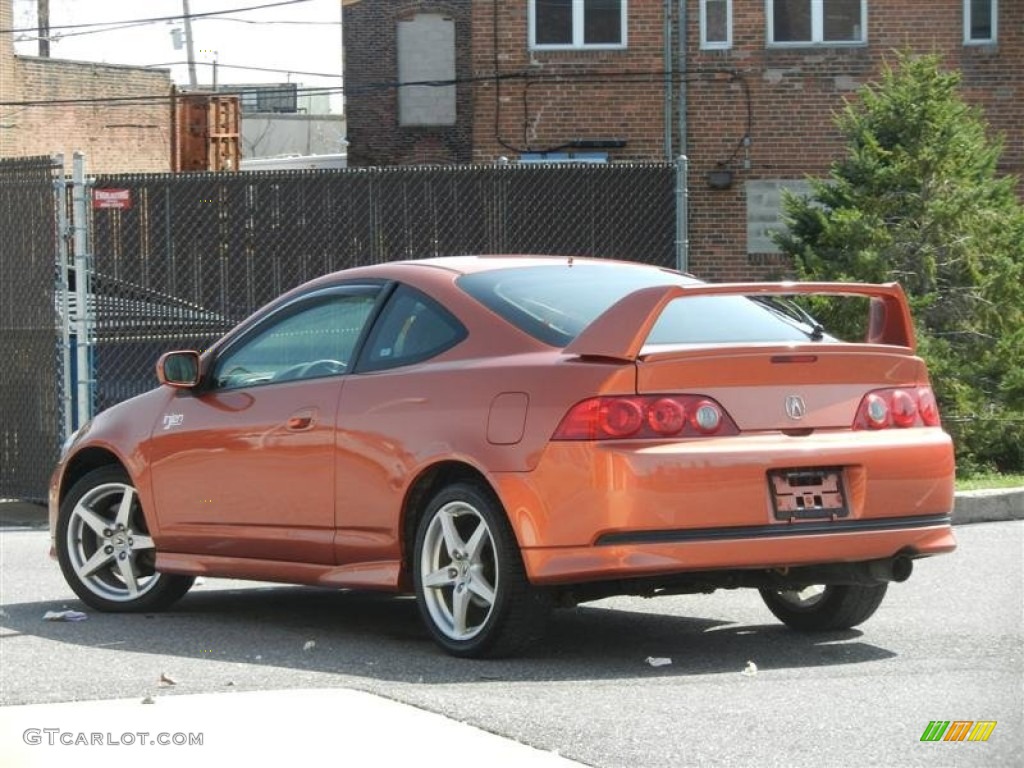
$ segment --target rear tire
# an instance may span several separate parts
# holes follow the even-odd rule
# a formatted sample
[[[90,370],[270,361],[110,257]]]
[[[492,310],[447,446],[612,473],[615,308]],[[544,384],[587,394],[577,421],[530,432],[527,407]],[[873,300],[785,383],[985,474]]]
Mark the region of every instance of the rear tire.
[[[137,493],[125,471],[119,466],[106,466],[91,471],[74,484],[61,505],[57,523],[55,542],[59,564],[67,582],[84,603],[99,610],[114,612],[143,612],[162,610],[181,598],[191,587],[194,577],[160,573],[155,570],[156,552]]]
[[[865,621],[873,615],[881,603],[886,593],[888,585],[884,583],[876,586],[850,585],[812,585],[800,590],[783,590],[761,589],[760,594],[770,611],[782,622],[795,630],[813,632],[846,629],[851,628]]]
[[[501,506],[489,490],[476,483],[460,482],[443,489],[431,501],[419,522],[414,547],[413,571],[414,585],[421,617],[433,639],[447,652],[455,656],[472,658],[509,656],[519,651],[542,635],[550,604],[545,594],[531,586],[526,576],[517,541]]]

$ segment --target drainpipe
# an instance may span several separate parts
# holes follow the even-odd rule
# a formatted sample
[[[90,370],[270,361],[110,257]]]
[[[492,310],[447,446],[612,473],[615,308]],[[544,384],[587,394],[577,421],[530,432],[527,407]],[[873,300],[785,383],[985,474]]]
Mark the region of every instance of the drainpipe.
[[[663,65],[665,82],[664,105],[664,144],[666,161],[673,161],[673,81],[672,72],[674,60],[672,24],[673,0],[665,0],[664,7],[664,24],[663,28],[664,50],[664,61]]]
[[[678,39],[679,61],[679,86],[678,109],[679,139],[679,157],[677,169],[677,270],[684,272],[690,271],[689,205],[688,181],[689,173],[687,126],[688,18],[688,0],[679,0],[679,28]]]
[[[687,84],[686,79],[688,68],[687,36],[688,18],[688,0],[679,0],[679,31],[678,38],[679,60],[679,97],[678,101],[679,145],[679,154],[684,156],[688,154],[687,129]]]

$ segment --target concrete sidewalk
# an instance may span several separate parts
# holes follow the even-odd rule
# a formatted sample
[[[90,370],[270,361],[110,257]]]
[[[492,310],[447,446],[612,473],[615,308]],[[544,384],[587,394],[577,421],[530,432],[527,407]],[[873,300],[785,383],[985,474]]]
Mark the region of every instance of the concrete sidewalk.
[[[460,763],[498,768],[532,767],[567,768],[581,764],[449,718],[365,692],[348,689],[296,690],[158,696],[148,700],[130,699],[0,707],[0,751],[5,765],[24,767],[74,764],[76,768],[110,765],[128,758],[144,766],[221,765],[339,765],[406,766],[447,768]]]
[[[1024,487],[957,492],[953,520],[955,525],[976,523],[1024,519]],[[27,527],[38,528],[47,526],[47,509],[43,506],[31,503],[12,501],[0,501],[0,527]]]

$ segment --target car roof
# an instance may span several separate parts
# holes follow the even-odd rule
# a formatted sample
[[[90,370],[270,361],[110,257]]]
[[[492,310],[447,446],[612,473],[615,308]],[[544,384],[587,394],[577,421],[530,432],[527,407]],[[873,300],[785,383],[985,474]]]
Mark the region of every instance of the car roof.
[[[665,267],[637,262],[604,258],[568,256],[534,255],[481,254],[379,262],[352,267],[319,276],[292,288],[259,310],[254,314],[261,314],[285,303],[304,293],[335,285],[344,281],[365,279],[376,280],[402,280],[408,277],[411,284],[423,287],[423,278],[429,283],[437,284],[433,276],[448,275],[442,282],[449,282],[456,277],[506,269],[574,265],[620,266],[628,269],[655,270],[664,273],[667,281],[675,282],[682,273]],[[702,281],[686,273],[682,279],[698,283]],[[420,279],[413,279],[413,274],[418,275]]]
[[[630,261],[590,257],[535,255],[482,254],[474,255],[435,257],[416,260],[389,262],[394,266],[434,267],[462,275],[503,269],[580,264],[617,265],[645,269],[657,269],[676,275],[674,270],[659,266]]]

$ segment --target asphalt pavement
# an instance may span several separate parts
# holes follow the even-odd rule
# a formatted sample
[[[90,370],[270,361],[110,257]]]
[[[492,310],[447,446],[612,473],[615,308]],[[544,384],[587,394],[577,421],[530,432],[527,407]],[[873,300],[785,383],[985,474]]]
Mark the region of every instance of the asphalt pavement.
[[[147,765],[212,765],[238,762],[240,744],[249,744],[242,754],[265,765],[321,759],[327,750],[347,764],[389,765],[413,761],[423,767],[464,761],[493,766],[543,766],[578,765],[556,754],[471,725],[474,718],[454,707],[449,717],[431,712],[429,700],[416,707],[366,690],[309,687],[274,690],[241,690],[84,701],[62,701],[3,707],[0,719],[0,762],[5,766],[40,766],[73,760],[77,766],[100,765],[130,754],[142,757]],[[1024,487],[996,492],[957,494],[954,524],[1024,519]],[[45,508],[25,503],[0,503],[0,526],[9,529],[46,527]],[[595,712],[596,722],[614,721],[613,712]],[[17,633],[1,638],[9,643]],[[199,734],[202,743],[189,742]],[[0,610],[0,626],[7,623]],[[140,750],[146,744],[154,745],[154,749]]]

